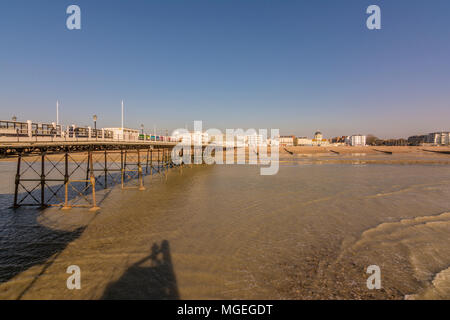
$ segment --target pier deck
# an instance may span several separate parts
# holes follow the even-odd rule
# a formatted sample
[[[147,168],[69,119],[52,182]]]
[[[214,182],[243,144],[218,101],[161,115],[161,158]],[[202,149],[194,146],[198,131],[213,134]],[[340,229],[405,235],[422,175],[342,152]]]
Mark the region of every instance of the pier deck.
[[[0,142],[0,157],[7,157],[21,155],[33,154],[45,152],[50,153],[62,153],[67,151],[78,152],[93,150],[100,151],[127,149],[139,149],[166,148],[170,149],[176,146],[177,142],[153,141],[95,141],[97,140],[79,141],[75,140],[67,141],[47,141],[11,142]]]

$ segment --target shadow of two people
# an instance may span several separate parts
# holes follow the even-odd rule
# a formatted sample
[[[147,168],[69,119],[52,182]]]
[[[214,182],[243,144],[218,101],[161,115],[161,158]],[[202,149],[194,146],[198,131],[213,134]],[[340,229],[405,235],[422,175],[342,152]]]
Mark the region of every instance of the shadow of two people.
[[[180,298],[178,291],[176,278],[171,259],[169,241],[163,240],[160,245],[153,243],[151,250],[151,254],[133,265],[122,275],[120,279],[115,282],[108,285],[103,295],[102,299],[130,299],[163,300],[176,300]]]

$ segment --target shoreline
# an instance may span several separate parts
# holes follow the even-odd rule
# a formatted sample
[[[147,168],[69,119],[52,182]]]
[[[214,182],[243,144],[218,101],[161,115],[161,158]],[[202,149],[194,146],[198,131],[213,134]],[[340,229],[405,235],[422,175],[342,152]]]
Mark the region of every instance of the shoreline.
[[[443,157],[448,158],[450,154],[450,147],[443,146],[441,147],[433,146],[427,147],[405,146],[368,146],[362,147],[340,146],[328,146],[324,147],[308,146],[279,146],[279,154],[280,158],[301,155],[332,155],[337,157],[342,156],[354,155],[358,156],[379,155],[407,155],[413,157]],[[74,152],[70,154],[69,162],[84,160],[87,156],[87,152],[81,151],[83,152]],[[63,157],[63,153],[56,153],[54,154],[49,154],[45,157],[52,160],[58,160]],[[17,156],[0,158],[0,162],[17,162]],[[24,159],[28,159],[40,157],[40,155],[36,155],[23,156]],[[245,149],[246,160],[248,160],[248,155],[249,149],[247,146]],[[270,146],[267,149],[267,154],[270,155]],[[157,160],[157,155],[155,152],[153,159]],[[102,156],[101,151],[97,155]],[[120,159],[115,161],[120,163]],[[224,149],[224,155],[227,153]],[[110,154],[114,153],[112,150]],[[121,153],[116,151],[119,155]]]

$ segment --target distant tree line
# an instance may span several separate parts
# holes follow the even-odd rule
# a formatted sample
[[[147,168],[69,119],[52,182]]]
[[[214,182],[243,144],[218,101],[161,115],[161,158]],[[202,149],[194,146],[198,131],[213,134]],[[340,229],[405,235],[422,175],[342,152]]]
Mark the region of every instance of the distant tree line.
[[[367,145],[376,146],[406,146],[413,145],[406,139],[401,138],[399,139],[381,139],[371,134],[369,134],[366,138],[366,143]]]
[[[366,145],[373,146],[418,146],[422,145],[426,142],[427,136],[425,135],[408,137],[410,138],[406,139],[402,138],[398,139],[381,139],[377,137],[372,134],[366,135]],[[346,140],[346,135],[341,137],[337,137],[330,139],[330,143],[344,143]]]

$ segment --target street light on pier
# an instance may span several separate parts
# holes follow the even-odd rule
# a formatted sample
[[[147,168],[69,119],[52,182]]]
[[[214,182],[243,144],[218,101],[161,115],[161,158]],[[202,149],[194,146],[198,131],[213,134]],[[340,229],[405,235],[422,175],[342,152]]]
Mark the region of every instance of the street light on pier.
[[[15,123],[14,126],[16,132],[17,138],[17,142],[19,142],[19,128],[15,126],[17,125]],[[13,114],[12,120],[13,122],[17,122],[17,117],[14,115]]]
[[[97,141],[97,132],[96,125],[97,119],[97,115],[93,115],[94,126],[94,130],[96,139]]]

